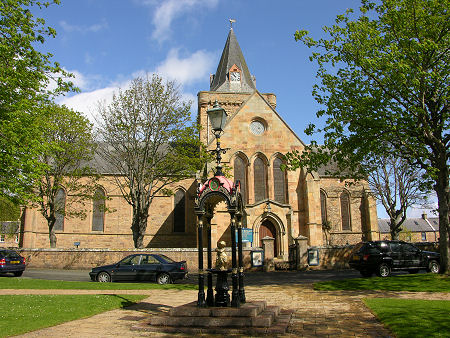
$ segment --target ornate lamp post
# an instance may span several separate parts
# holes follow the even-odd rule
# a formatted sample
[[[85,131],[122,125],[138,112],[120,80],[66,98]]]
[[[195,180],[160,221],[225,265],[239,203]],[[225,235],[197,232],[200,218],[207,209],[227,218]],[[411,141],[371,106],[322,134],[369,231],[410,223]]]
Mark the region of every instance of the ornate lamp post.
[[[195,210],[197,217],[198,250],[199,260],[198,264],[199,272],[199,288],[197,306],[201,307],[208,306],[229,306],[229,296],[227,296],[228,288],[226,280],[226,273],[232,272],[232,282],[233,286],[231,304],[232,307],[239,307],[241,303],[245,303],[245,293],[243,279],[242,240],[242,233],[241,220],[244,213],[244,206],[240,189],[240,185],[239,181],[234,182],[225,177],[222,171],[221,159],[221,155],[226,153],[229,148],[225,149],[221,148],[220,141],[220,137],[223,132],[227,118],[226,112],[216,101],[213,107],[207,111],[208,116],[216,139],[216,148],[210,151],[216,154],[216,171],[213,177],[209,179],[203,184],[199,184],[195,204]],[[232,269],[221,271],[212,268],[211,237],[211,219],[213,218],[214,206],[220,199],[226,202],[228,212],[230,216],[231,243],[232,261]],[[206,221],[207,231],[207,251],[208,258],[207,263],[208,281],[207,296],[205,301],[204,282],[203,251],[203,229],[204,221]],[[224,274],[225,278],[220,285],[221,292],[216,288],[217,294],[215,300],[213,295],[212,276],[212,272],[217,273]],[[237,243],[239,248],[239,267],[237,260]],[[236,225],[238,225],[238,239],[236,242]],[[241,280],[238,281],[238,266],[240,273]]]
[[[213,107],[207,111],[208,116],[213,130],[213,134],[215,135],[216,139],[216,149],[211,150],[210,152],[216,153],[216,171],[215,176],[224,176],[222,170],[221,159],[222,159],[221,155],[226,153],[226,151],[230,148],[222,149],[220,143],[220,137],[223,132],[227,118],[227,115],[224,109],[219,105],[217,100],[216,100]]]

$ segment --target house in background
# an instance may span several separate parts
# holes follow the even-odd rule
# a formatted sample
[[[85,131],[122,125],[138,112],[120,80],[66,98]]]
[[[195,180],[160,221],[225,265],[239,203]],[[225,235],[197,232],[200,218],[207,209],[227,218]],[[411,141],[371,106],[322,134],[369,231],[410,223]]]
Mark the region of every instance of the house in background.
[[[276,95],[272,93],[262,93],[257,90],[254,77],[250,72],[233,30],[230,29],[216,73],[210,77],[210,90],[198,92],[198,121],[202,126],[200,137],[210,150],[216,147],[207,113],[216,101],[226,110],[228,117],[221,140],[222,147],[230,148],[222,158],[222,162],[230,168],[230,180],[239,180],[246,205],[243,226],[251,231],[251,247],[260,247],[264,237],[268,236],[274,239],[274,257],[287,260],[289,247],[299,235],[306,237],[310,246],[350,244],[372,239],[377,233],[377,216],[375,202],[370,193],[367,182],[359,181],[349,185],[336,178],[327,175],[325,170],[309,173],[302,168],[295,171],[286,172],[281,169],[284,159],[283,155],[294,150],[303,151],[305,145],[277,111]],[[133,248],[131,227],[132,210],[112,183],[115,173],[104,173],[98,193],[107,199],[93,203],[86,219],[70,219],[60,215],[56,223],[57,248],[73,248],[75,242],[82,248]],[[204,183],[200,178],[192,177],[170,187],[175,193],[171,196],[160,196],[155,199],[150,208],[144,246],[151,248],[197,248],[196,221],[194,210],[194,201],[198,184]],[[23,248],[49,248],[48,227],[44,219],[37,209],[29,208],[25,213]],[[212,222],[212,246],[223,239],[230,247],[230,220],[222,201],[217,201]],[[62,204],[70,198],[62,188],[57,197]],[[305,126],[311,121],[302,120],[302,112],[298,111],[298,122]],[[104,212],[105,207],[115,212]],[[212,170],[208,170],[208,177],[212,176]],[[325,233],[323,224],[328,228]]]
[[[0,248],[18,248],[19,246],[19,236],[20,222],[18,221],[3,221],[5,222],[0,222]]]
[[[439,217],[428,217],[426,213],[423,213],[421,218],[410,218],[406,219],[402,226],[403,230],[399,235],[399,239],[409,242],[439,242]],[[379,240],[391,238],[390,234],[389,225],[389,219],[378,219],[378,238]]]

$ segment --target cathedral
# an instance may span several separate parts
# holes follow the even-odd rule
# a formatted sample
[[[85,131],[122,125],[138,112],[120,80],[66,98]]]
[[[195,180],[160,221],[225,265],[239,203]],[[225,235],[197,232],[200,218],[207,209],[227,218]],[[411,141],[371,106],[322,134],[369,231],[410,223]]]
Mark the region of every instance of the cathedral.
[[[232,181],[240,180],[246,215],[243,220],[248,247],[261,247],[262,239],[268,236],[274,239],[273,256],[287,260],[289,247],[298,236],[306,237],[309,246],[343,245],[371,239],[378,230],[375,200],[369,193],[367,182],[359,181],[348,184],[326,174],[326,168],[310,173],[301,168],[294,171],[282,171],[284,154],[293,150],[303,151],[305,145],[276,110],[276,94],[258,92],[234,32],[231,27],[215,74],[211,75],[209,91],[198,92],[198,121],[202,127],[200,134],[201,141],[213,150],[216,145],[207,114],[216,101],[225,109],[228,116],[221,140],[222,146],[228,149],[221,159]],[[123,198],[108,175],[104,175],[97,193],[106,196],[105,200],[94,201],[85,219],[58,217],[56,225],[57,248],[83,248],[102,249],[133,248],[131,228],[132,209]],[[146,248],[197,248],[196,223],[194,204],[198,184],[204,183],[198,175],[170,187],[175,193],[171,196],[160,196],[151,204],[144,242]],[[48,224],[37,209],[27,208],[23,220],[23,248],[49,248]],[[224,205],[218,203],[212,223],[212,246],[223,240],[230,246],[230,221]],[[65,201],[71,198],[61,188],[60,199]],[[213,176],[212,165],[207,167],[208,177]]]

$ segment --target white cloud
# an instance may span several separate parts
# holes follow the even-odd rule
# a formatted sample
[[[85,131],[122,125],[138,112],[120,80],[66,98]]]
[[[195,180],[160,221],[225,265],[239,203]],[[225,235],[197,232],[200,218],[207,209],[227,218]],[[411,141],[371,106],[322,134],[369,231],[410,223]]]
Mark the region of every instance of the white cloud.
[[[204,7],[213,8],[218,4],[219,0],[165,0],[158,3],[152,19],[155,29],[152,35],[152,38],[162,42],[170,37],[171,29],[171,25],[174,19],[182,14],[185,15],[189,11],[199,12]],[[154,5],[154,1],[144,1],[140,4],[147,5]]]
[[[106,19],[103,18],[100,23],[93,24],[89,26],[84,26],[72,25],[63,20],[59,22],[60,25],[65,32],[79,32],[84,34],[86,33],[93,32],[97,32],[103,29],[104,29],[108,28],[108,24],[106,20]]]
[[[92,121],[96,120],[95,119],[97,108],[99,103],[102,102],[107,103],[112,101],[113,95],[121,86],[111,86],[109,87],[103,88],[95,90],[74,95],[70,97],[65,97],[59,100],[58,104],[63,104],[75,110],[83,113]]]
[[[128,88],[132,79],[139,76],[144,77],[156,73],[160,74],[164,78],[170,80],[175,80],[181,87],[183,100],[191,100],[194,104],[196,101],[196,96],[190,93],[183,92],[183,86],[191,84],[195,82],[203,80],[209,76],[216,55],[205,51],[198,51],[184,58],[179,58],[179,53],[177,49],[173,49],[168,54],[165,60],[153,71],[139,70],[134,72],[128,76],[122,77],[120,81],[113,82],[102,88],[98,88],[98,77],[95,76],[82,74],[75,70],[69,71],[76,76],[72,81],[84,92],[67,97],[63,97],[58,100],[58,103],[63,104],[77,111],[83,112],[92,121],[94,121],[99,101],[107,104],[112,101],[113,94],[119,90]]]
[[[155,72],[170,80],[175,80],[182,85],[190,84],[197,81],[202,80],[208,77],[212,67],[213,67],[216,55],[202,50],[196,52],[186,58],[180,58],[178,54],[178,48],[170,50],[166,59],[156,68]]]

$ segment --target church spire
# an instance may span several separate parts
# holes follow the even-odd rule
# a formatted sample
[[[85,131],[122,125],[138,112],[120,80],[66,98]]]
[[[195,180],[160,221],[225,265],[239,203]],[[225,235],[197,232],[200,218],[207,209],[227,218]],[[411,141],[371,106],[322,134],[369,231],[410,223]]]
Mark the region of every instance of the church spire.
[[[232,27],[231,26],[216,73],[211,77],[210,91],[226,92],[253,92],[256,88],[254,80],[250,73]]]

